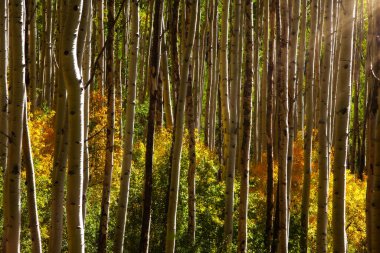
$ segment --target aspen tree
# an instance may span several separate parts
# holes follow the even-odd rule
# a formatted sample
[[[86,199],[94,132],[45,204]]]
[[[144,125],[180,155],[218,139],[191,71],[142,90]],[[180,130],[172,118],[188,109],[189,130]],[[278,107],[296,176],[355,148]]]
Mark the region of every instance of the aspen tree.
[[[109,213],[110,197],[112,180],[112,176],[114,164],[114,159],[113,155],[114,151],[115,113],[115,88],[114,77],[115,73],[114,66],[114,25],[115,20],[114,13],[115,4],[114,0],[107,1],[107,27],[108,31],[107,38],[106,53],[107,57],[106,62],[106,77],[107,99],[107,118],[106,139],[107,137],[106,146],[106,150],[104,174],[101,209],[98,246],[98,252],[106,252],[108,232]]]
[[[268,252],[272,251],[271,247],[273,236],[273,229],[274,207],[274,172],[273,149],[273,99],[274,77],[274,62],[275,54],[274,50],[275,28],[275,4],[275,0],[270,0],[270,8],[269,27],[271,27],[269,36],[268,55],[268,81],[267,106],[266,133],[267,146],[266,144],[267,156],[267,183],[266,216],[265,241],[266,248]]]
[[[280,21],[280,28],[279,47],[280,45],[278,56],[281,63],[278,69],[277,76],[278,93],[279,119],[279,153],[278,157],[279,165],[279,182],[278,186],[279,190],[279,235],[278,252],[288,252],[288,224],[289,226],[288,217],[287,178],[287,156],[289,137],[288,114],[288,42],[289,38],[288,21],[289,10],[288,5],[288,0],[279,0],[280,16],[278,17]]]
[[[222,128],[223,138],[223,146],[222,150],[223,158],[223,164],[225,168],[228,160],[229,138],[229,123],[230,119],[229,96],[229,83],[228,52],[228,40],[229,28],[228,24],[229,18],[229,12],[230,0],[223,0],[222,14],[221,21],[221,37],[219,47],[220,47],[219,60],[220,82],[219,87],[219,91],[221,99]]]
[[[68,125],[69,129],[68,140],[68,164],[67,187],[67,202],[66,200],[68,241],[69,252],[84,252],[84,235],[82,209],[83,175],[83,153],[84,131],[84,119],[83,115],[84,111],[84,89],[79,67],[77,63],[77,54],[76,49],[78,32],[80,21],[82,6],[82,0],[73,0],[65,3],[64,7],[65,19],[62,35],[62,49],[59,56],[62,64],[61,68],[64,78],[67,91],[68,111]]]
[[[24,1],[9,1],[9,26],[10,30],[9,43],[9,54],[10,86],[11,88],[9,102],[9,116],[8,120],[9,128],[9,132],[12,133],[8,143],[8,147],[7,168],[5,174],[5,180],[4,189],[6,201],[5,212],[6,229],[5,238],[5,245],[3,245],[5,252],[20,252],[21,213],[21,195],[20,188],[22,139],[23,129],[23,120],[25,92],[25,68],[24,45],[24,14],[23,10],[24,6]]]
[[[31,234],[32,246],[32,253],[42,253],[40,226],[39,222],[37,205],[36,192],[34,167],[32,153],[31,143],[28,124],[27,107],[26,98],[25,96],[25,101],[23,125],[23,138],[22,142],[23,154],[23,158],[26,170],[26,180],[25,184],[27,185],[27,201],[29,221],[29,226]]]
[[[268,79],[267,81],[268,73],[268,41],[269,29],[273,29],[273,27],[269,27],[269,0],[265,0],[262,7],[263,9],[263,20],[262,24],[263,28],[263,63],[262,72],[261,85],[259,91],[261,95],[255,99],[259,99],[259,109],[258,107],[259,118],[257,123],[259,123],[259,140],[257,150],[258,156],[258,160],[260,163],[261,159],[261,155],[266,146],[266,120],[267,114],[266,110],[267,100],[267,87]],[[259,6],[256,7],[259,8]]]
[[[301,0],[301,14],[299,36],[299,41],[297,59],[297,127],[296,129],[303,132],[304,126],[304,77],[306,46],[306,33],[307,11],[307,0]]]
[[[372,73],[373,51],[373,42],[374,38],[373,33],[373,1],[371,0],[368,3],[368,23],[367,46],[366,73],[366,84],[368,88],[367,116],[367,132],[366,141],[365,145],[367,146],[365,157],[366,161],[367,178],[366,201],[366,225],[367,247],[368,251],[372,253],[372,230],[371,232],[372,222],[371,207],[373,188],[374,157],[374,138],[375,120],[376,114],[378,109],[378,105],[377,100],[378,92],[375,88],[375,79]]]
[[[335,149],[335,155],[333,169],[333,214],[332,218],[333,238],[333,248],[334,252],[346,252],[347,248],[345,218],[346,209],[345,211],[346,179],[347,153],[348,131],[350,108],[351,75],[352,65],[353,37],[354,17],[355,1],[343,0],[340,7],[339,28],[341,32],[341,40],[337,81],[337,90],[339,90],[336,95],[335,123],[334,132],[334,140],[333,145]]]
[[[288,181],[288,209],[291,201],[291,183],[293,164],[293,149],[295,136],[295,114],[296,90],[297,72],[296,74],[297,66],[297,57],[298,36],[299,26],[300,4],[300,0],[292,0],[291,6],[292,6],[291,16],[289,46],[289,77],[288,81],[289,91],[289,114],[288,118],[289,124],[289,137],[287,173]],[[290,214],[290,208],[289,210],[289,216]]]
[[[64,186],[66,175],[67,156],[68,148],[67,142],[68,138],[67,111],[67,107],[66,90],[62,70],[55,74],[58,75],[57,80],[58,80],[56,90],[56,103],[55,134],[55,139],[53,159],[52,177],[51,202],[50,210],[51,210],[50,228],[49,235],[48,252],[60,252],[62,247],[63,229],[63,220],[64,190]],[[63,32],[64,22],[63,14],[64,12],[64,4],[63,0],[60,0],[58,4],[58,33],[59,35]],[[58,49],[57,47],[58,52],[57,59],[59,65],[62,66],[61,51],[62,49],[63,37],[59,36],[57,41]]]
[[[196,94],[196,88],[198,84],[197,75],[198,68],[197,64],[199,51],[196,48],[196,44],[199,39],[200,8],[200,4],[197,0],[198,9],[196,19],[196,23],[194,31],[195,35],[193,44],[192,57],[190,60],[194,65],[190,63],[187,83],[186,106],[185,104],[186,114],[186,122],[189,138],[188,150],[189,158],[189,164],[187,176],[188,188],[188,230],[187,228],[189,242],[191,247],[195,247],[196,221],[196,148],[195,126],[196,122],[196,106],[197,101]],[[186,11],[188,16],[191,16],[189,4]],[[190,21],[188,17],[187,22],[187,30],[189,30]]]
[[[195,29],[197,18],[198,0],[187,0],[186,4],[191,11],[190,21],[188,35],[186,39],[186,46],[182,61],[181,75],[177,101],[174,133],[175,137],[173,145],[172,166],[170,180],[169,206],[168,210],[167,219],[166,241],[165,248],[165,252],[175,252],[176,221],[176,217],[178,202],[180,171],[180,166],[183,138],[183,129],[185,104],[188,81],[190,59],[193,47],[195,35]]]
[[[210,38],[208,40],[208,60],[207,58],[208,64],[208,84],[206,98],[205,124],[204,127],[205,143],[210,149],[214,149],[214,144],[213,140],[214,134],[213,127],[213,123],[212,119],[214,118],[212,113],[214,97],[217,95],[212,93],[214,89],[215,84],[214,75],[214,65],[217,63],[214,63],[214,52],[217,48],[214,48],[215,35],[214,28],[215,30],[214,20],[214,16],[215,18],[214,12],[216,8],[214,9],[215,1],[209,1],[208,29],[210,34]]]
[[[89,171],[90,167],[89,158],[90,160],[89,153],[88,139],[89,127],[90,99],[91,85],[88,85],[85,90],[84,99],[84,140],[83,173],[83,193],[82,197],[83,205],[82,211],[84,224],[85,226],[87,196],[87,192],[89,181]],[[80,29],[86,30],[86,36],[84,45],[82,70],[83,82],[87,84],[90,78],[91,66],[91,54],[92,50],[91,45],[92,23],[92,11],[91,13],[92,5],[92,0],[87,0],[83,4],[83,11],[88,13],[82,15],[82,20],[85,20],[85,25],[81,26],[80,24]]]
[[[318,16],[319,0],[311,0],[311,29],[308,48],[308,56],[309,56],[306,67],[306,78],[305,93],[306,115],[306,127],[304,141],[304,167],[303,184],[302,195],[301,218],[301,230],[300,245],[302,253],[307,251],[308,239],[309,214],[310,198],[310,189],[312,168],[311,167],[312,143],[312,134],[314,114],[313,98],[313,94],[315,82],[315,62],[320,59],[316,56],[317,31],[318,25]]]
[[[37,28],[36,19],[36,0],[31,0],[30,3],[30,7],[28,8],[29,14],[29,40],[29,46],[30,48],[28,58],[30,62],[28,63],[29,67],[30,90],[31,112],[32,110],[33,113],[37,106],[37,73],[36,68],[37,70],[36,61],[36,26]]]
[[[99,0],[101,1],[96,1],[98,2],[96,6],[97,7],[96,11],[98,23],[97,38],[97,50],[99,53],[102,49],[104,45],[104,23],[103,25],[104,15],[103,13],[104,9],[104,0]],[[105,66],[105,58],[104,54],[100,57],[98,67],[97,78],[98,88],[101,92],[103,95],[104,89],[104,82],[105,76],[104,72]]]
[[[322,60],[322,74],[320,86],[319,106],[320,110],[319,118],[318,122],[319,150],[318,160],[319,164],[318,190],[317,239],[317,252],[327,252],[327,241],[328,209],[328,201],[329,179],[329,140],[327,124],[328,116],[328,110],[329,88],[331,84],[331,65],[333,45],[332,13],[333,9],[333,0],[325,0],[324,12],[323,16],[324,20],[323,32],[324,36],[324,40]]]
[[[168,46],[166,43],[165,36],[163,36],[162,39],[162,50],[161,63],[162,65],[161,72],[163,84],[163,93],[164,107],[165,115],[166,127],[170,128],[173,127],[173,118],[172,107],[171,94],[170,85],[169,68],[167,50],[168,52]]]
[[[213,13],[213,22],[210,24],[213,26],[212,31],[212,35],[213,39],[212,42],[212,46],[213,50],[211,55],[213,63],[211,71],[212,78],[212,82],[210,90],[211,95],[210,98],[210,114],[209,119],[210,123],[209,132],[209,146],[212,150],[216,150],[215,143],[215,137],[216,121],[217,99],[218,94],[219,74],[218,66],[217,62],[218,58],[218,19],[218,2],[219,1],[215,0],[213,7],[214,8]]]
[[[227,165],[225,173],[226,190],[225,191],[225,209],[224,232],[224,241],[227,251],[231,250],[232,245],[233,231],[234,194],[234,185],[236,161],[237,138],[238,128],[238,102],[239,84],[240,82],[238,72],[240,71],[240,67],[238,63],[239,59],[239,54],[238,47],[240,36],[240,16],[241,0],[234,0],[234,13],[231,44],[231,72],[232,78],[230,90],[231,95],[229,101],[230,114],[228,126],[228,148]]]
[[[253,25],[253,18],[252,13],[253,5],[251,0],[247,0],[243,3],[245,4],[245,27],[246,31],[245,44],[246,49],[245,50],[246,54],[245,63],[245,77],[242,100],[243,106],[243,121],[241,122],[243,129],[241,148],[241,160],[239,161],[239,167],[241,175],[240,192],[239,213],[238,236],[238,252],[247,252],[247,233],[248,211],[249,178],[250,145],[251,139],[252,96],[253,74]]]
[[[46,3],[46,15],[45,19],[46,24],[45,39],[45,44],[44,48],[45,52],[44,67],[44,82],[43,82],[45,93],[44,92],[45,97],[44,97],[46,102],[48,106],[51,106],[52,102],[52,91],[53,87],[52,80],[53,80],[52,73],[52,22],[52,0],[44,0]]]
[[[5,172],[6,166],[7,153],[8,137],[7,139],[8,131],[8,122],[7,117],[8,105],[7,70],[7,53],[8,55],[7,46],[7,18],[7,1],[2,1],[0,4],[0,58],[0,122],[2,122],[0,125],[0,169]]]
[[[146,136],[147,140],[146,144],[145,163],[144,188],[144,196],[142,222],[139,253],[144,253],[149,251],[149,242],[151,218],[152,194],[152,181],[154,144],[155,122],[157,99],[157,84],[160,66],[161,39],[160,41],[162,29],[162,20],[164,0],[156,0],[154,4],[155,13],[154,14],[152,44],[149,65],[149,77],[146,86],[148,86],[150,90],[149,110],[147,118],[148,122],[147,127],[147,132]]]
[[[123,154],[122,171],[120,181],[120,189],[118,201],[118,210],[114,246],[114,252],[123,252],[124,238],[126,223],[128,203],[130,182],[132,163],[133,140],[135,109],[136,91],[137,69],[137,64],[139,52],[139,12],[138,1],[134,0],[130,6],[131,28],[130,49],[127,51],[130,53],[128,67],[128,85],[126,115],[126,124],[124,130],[125,130],[123,143],[124,147]]]
[[[371,207],[370,211],[371,221],[371,248],[372,252],[380,252],[380,247],[378,239],[380,234],[380,216],[379,218],[380,210],[380,156],[379,158],[380,150],[380,114],[379,109],[377,109],[375,121],[374,136],[374,156],[373,179],[372,186]],[[377,105],[380,104],[379,92],[379,88],[378,86],[380,82],[379,75],[380,77],[380,43],[379,39],[380,33],[380,9],[378,5],[377,7],[374,0],[373,13],[373,35],[375,39],[373,40],[374,44],[373,45],[373,68],[372,73],[375,79],[375,84],[377,85],[373,88],[377,90]]]

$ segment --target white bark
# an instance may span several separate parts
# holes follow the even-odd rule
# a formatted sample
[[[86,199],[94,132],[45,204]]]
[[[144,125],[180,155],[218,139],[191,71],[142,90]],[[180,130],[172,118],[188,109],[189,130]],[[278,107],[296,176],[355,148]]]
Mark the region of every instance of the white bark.
[[[64,78],[67,91],[68,111],[68,125],[69,129],[68,144],[68,164],[66,209],[67,211],[67,222],[68,242],[69,252],[73,252],[77,253],[84,252],[84,234],[82,210],[83,174],[83,153],[84,131],[84,119],[83,115],[84,109],[84,96],[83,83],[80,74],[80,70],[78,65],[76,48],[78,32],[82,7],[82,0],[72,0],[65,3],[64,8],[65,18],[63,31],[61,35],[63,39],[60,55],[62,65],[61,68]]]

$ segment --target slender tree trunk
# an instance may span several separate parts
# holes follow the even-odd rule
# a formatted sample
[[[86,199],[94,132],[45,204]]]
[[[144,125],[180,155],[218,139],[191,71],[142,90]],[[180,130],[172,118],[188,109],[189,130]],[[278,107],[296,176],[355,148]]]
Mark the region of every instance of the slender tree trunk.
[[[329,86],[331,86],[331,65],[333,45],[332,13],[333,9],[333,0],[325,0],[324,12],[323,16],[324,20],[324,43],[323,47],[324,49],[322,63],[322,74],[320,86],[319,106],[320,110],[318,125],[319,147],[319,153],[318,157],[319,165],[318,190],[317,238],[317,252],[327,252],[328,248],[327,236],[328,220],[328,203],[329,181],[329,141],[327,119],[328,121],[328,100],[330,96],[329,91]]]
[[[268,69],[268,39],[269,29],[273,29],[273,27],[269,27],[269,0],[264,0],[263,3],[263,35],[263,64],[261,84],[260,91],[260,97],[258,98],[260,102],[259,105],[259,115],[260,117],[257,123],[260,123],[259,130],[259,141],[258,152],[259,156],[258,157],[258,161],[261,162],[262,151],[264,151],[266,144],[266,120],[267,114],[266,110],[267,100],[267,91],[268,79],[267,81],[268,73],[267,75]],[[259,36],[258,34],[255,36]]]
[[[379,109],[377,109],[375,122],[374,135],[374,157],[373,180],[372,185],[371,208],[370,212],[371,218],[371,248],[372,252],[380,252],[380,247],[378,239],[380,234],[380,170],[380,156],[379,158],[380,150],[380,114]],[[375,85],[374,89],[377,89],[377,94],[379,93],[380,75],[380,43],[379,39],[380,33],[380,11],[379,7],[375,5],[373,11],[373,35],[375,39],[373,40],[374,44],[373,52],[374,54],[372,75],[373,73],[375,80]],[[377,105],[380,104],[380,99],[377,95]]]
[[[373,184],[374,158],[374,132],[375,126],[374,126],[376,114],[378,109],[378,105],[377,100],[378,92],[375,88],[375,79],[372,73],[373,49],[374,40],[373,31],[373,0],[368,0],[368,24],[367,47],[366,72],[366,83],[368,91],[368,99],[365,118],[367,118],[367,132],[366,141],[365,145],[367,146],[365,155],[367,175],[366,203],[366,225],[367,247],[368,251],[372,253],[372,233],[371,229],[372,225],[371,204],[372,200]]]
[[[149,251],[149,240],[151,217],[152,195],[152,187],[153,183],[152,181],[153,159],[154,143],[155,121],[157,98],[157,80],[159,72],[160,62],[160,53],[156,53],[161,51],[161,43],[160,39],[162,27],[162,20],[164,0],[156,0],[154,8],[155,10],[153,26],[153,36],[150,58],[149,78],[147,79],[148,83],[146,84],[150,89],[150,96],[148,118],[146,151],[145,156],[145,167],[144,190],[144,195],[143,212],[141,233],[140,244],[140,248],[139,252],[144,253]]]
[[[112,183],[112,175],[114,164],[114,159],[113,155],[114,151],[115,113],[115,92],[114,73],[115,75],[114,66],[114,32],[115,34],[114,25],[115,20],[114,15],[115,2],[113,0],[108,1],[107,18],[108,22],[107,27],[108,28],[106,53],[107,55],[106,77],[107,95],[107,124],[106,135],[107,137],[104,176],[101,209],[99,233],[98,250],[99,253],[105,253],[107,246],[109,211],[111,187]]]
[[[297,58],[297,130],[303,132],[304,126],[304,73],[305,65],[306,43],[306,33],[307,11],[307,0],[301,0],[301,10],[300,29],[299,42]]]
[[[219,60],[220,77],[219,92],[221,96],[221,104],[222,122],[223,144],[222,152],[223,154],[223,164],[225,168],[228,160],[229,134],[228,136],[229,130],[230,111],[229,106],[229,88],[228,81],[229,83],[228,60],[228,34],[229,30],[228,26],[229,16],[229,12],[230,0],[223,0],[223,4],[221,22],[222,22],[221,29],[221,34]]]
[[[64,199],[64,186],[66,175],[67,153],[68,128],[67,119],[67,107],[66,90],[62,71],[58,71],[57,75],[56,102],[55,134],[55,139],[52,174],[52,180],[51,209],[50,230],[48,248],[48,252],[52,253],[61,251],[63,234],[63,217],[64,209],[63,211]],[[58,35],[63,32],[64,23],[63,15],[64,11],[63,0],[60,0],[59,4],[58,23]],[[58,50],[58,59],[59,66],[62,66],[61,52],[63,43],[63,37],[59,35],[58,42],[59,47]]]
[[[274,180],[273,147],[273,97],[274,75],[274,60],[275,56],[274,49],[274,44],[275,28],[270,30],[268,57],[268,77],[267,106],[266,134],[267,146],[267,182],[266,217],[265,240],[266,248],[268,252],[272,252],[271,248],[273,236],[273,229],[274,207]],[[270,11],[269,26],[273,28],[275,25],[275,0],[270,0]]]
[[[347,248],[345,218],[345,208],[346,182],[347,150],[348,132],[350,109],[351,73],[352,67],[353,35],[355,1],[345,0],[341,3],[339,23],[341,34],[341,52],[339,56],[339,64],[337,82],[337,90],[339,90],[336,100],[334,136],[335,158],[333,168],[334,181],[333,188],[333,214],[332,218],[333,236],[333,248],[334,252],[346,252]]]
[[[162,65],[161,72],[163,84],[163,95],[164,105],[165,117],[166,125],[169,129],[173,127],[173,120],[172,105],[171,96],[170,85],[169,68],[167,50],[168,52],[168,46],[166,43],[165,36],[163,36],[162,39],[162,52],[161,61]]]
[[[104,18],[103,10],[104,12],[104,0],[100,0],[97,4],[97,10],[96,8],[98,22],[97,39],[97,50],[99,53],[102,49],[104,45],[104,27],[103,22]],[[104,92],[104,79],[105,73],[104,75],[105,63],[105,58],[104,53],[100,58],[98,66],[97,78],[98,88],[101,92],[102,95]]]
[[[117,225],[115,234],[114,251],[116,253],[123,253],[124,238],[127,214],[128,203],[130,183],[130,179],[132,164],[133,138],[135,110],[136,89],[137,71],[137,66],[139,47],[139,22],[138,1],[134,0],[130,5],[131,27],[131,36],[129,53],[130,53],[129,59],[128,80],[128,91],[126,115],[126,121],[124,137],[124,146],[122,168],[122,172],[120,180],[120,189],[118,203]]]
[[[36,56],[36,25],[37,27],[36,20],[37,12],[36,8],[37,8],[36,2],[37,1],[34,0],[30,1],[29,14],[30,19],[29,20],[29,46],[30,48],[28,57],[30,62],[29,63],[29,70],[30,90],[31,111],[34,112],[37,106],[37,85]]]
[[[312,136],[314,113],[313,94],[315,82],[315,62],[320,59],[316,55],[316,50],[315,50],[317,38],[318,14],[319,0],[311,0],[311,31],[309,39],[308,52],[309,57],[306,68],[306,81],[305,92],[306,114],[306,126],[304,142],[304,168],[303,183],[302,196],[301,219],[301,232],[300,243],[301,251],[306,253],[308,245],[309,210],[310,204],[310,191],[312,167],[311,168],[312,160]]]
[[[244,2],[245,6],[245,17],[246,33],[245,42],[246,46],[245,71],[245,80],[243,90],[243,120],[241,123],[243,128],[242,131],[241,154],[241,159],[239,162],[238,160],[241,173],[240,191],[239,214],[238,237],[238,252],[247,252],[247,233],[248,211],[249,178],[250,145],[251,139],[252,102],[253,71],[253,14],[253,5],[251,0],[247,0]]]
[[[178,97],[178,102],[176,108],[175,128],[174,133],[175,137],[173,145],[172,166],[170,181],[169,205],[167,217],[166,243],[165,250],[167,252],[175,252],[176,221],[176,217],[178,202],[179,183],[180,175],[180,165],[183,139],[185,102],[187,89],[188,81],[190,59],[193,47],[195,35],[195,30],[197,15],[198,0],[187,0],[186,4],[191,11],[190,21],[188,35],[186,39],[186,46],[183,58],[180,83]]]
[[[24,46],[24,18],[23,11],[24,5],[23,1],[9,1],[9,20],[10,34],[9,38],[10,86],[11,87],[9,105],[9,119],[8,117],[9,130],[12,134],[8,144],[7,168],[5,174],[5,195],[7,206],[5,206],[6,221],[5,248],[5,252],[20,252],[21,213],[21,195],[20,188],[22,139],[23,127],[23,120],[25,92],[25,69]]]
[[[72,0],[64,6],[65,19],[62,37],[62,49],[60,53],[60,57],[62,65],[61,67],[65,82],[67,91],[68,111],[68,125],[69,129],[68,144],[68,164],[67,187],[67,199],[66,203],[67,217],[68,244],[69,252],[84,252],[84,234],[82,210],[83,174],[83,156],[84,126],[83,109],[84,98],[83,83],[80,74],[80,69],[77,63],[77,51],[76,53],[77,35],[80,23],[82,0]]]
[[[279,154],[278,158],[279,164],[279,207],[279,237],[278,252],[285,253],[283,252],[288,252],[288,209],[287,186],[287,156],[289,136],[288,117],[288,42],[289,38],[288,21],[289,10],[288,5],[288,0],[279,0],[280,16],[279,18],[280,22],[280,31],[279,44],[280,48],[278,48],[279,52],[278,56],[281,63],[277,72],[278,92],[279,120]]]
[[[41,236],[38,215],[37,202],[36,197],[35,180],[34,167],[32,155],[30,135],[29,135],[26,97],[25,98],[25,103],[23,125],[23,154],[24,162],[26,170],[26,180],[25,184],[27,185],[27,202],[29,217],[29,226],[31,233],[32,249],[32,253],[42,253]]]
[[[226,190],[225,193],[225,209],[224,232],[224,238],[227,251],[232,250],[233,228],[234,197],[234,182],[235,178],[236,156],[238,126],[238,105],[239,107],[238,97],[240,82],[238,72],[240,71],[240,67],[238,63],[239,59],[239,54],[238,47],[240,35],[240,18],[241,0],[234,0],[234,11],[231,45],[231,72],[232,78],[230,90],[230,95],[229,112],[230,114],[228,126],[228,148],[227,165],[225,173]],[[223,92],[222,95],[222,104],[223,102]]]
[[[7,23],[8,21],[7,1],[3,1],[0,5],[0,59],[0,122],[2,122],[0,125],[0,167],[3,172],[6,168],[8,139],[8,121],[7,117],[8,107],[7,67],[8,50],[7,49]]]
[[[289,77],[288,81],[289,91],[289,112],[288,116],[289,128],[289,141],[287,163],[287,172],[288,210],[288,220],[290,223],[290,213],[291,191],[292,172],[293,166],[293,150],[295,135],[295,118],[296,114],[295,110],[296,100],[296,90],[297,72],[296,74],[297,66],[296,57],[297,55],[298,37],[300,9],[300,0],[292,0],[292,8],[290,29],[289,48]],[[289,230],[289,224],[288,227]]]
[[[189,160],[189,164],[187,177],[188,183],[188,233],[190,246],[193,247],[195,243],[196,223],[196,184],[195,180],[196,166],[196,151],[195,147],[196,143],[195,136],[195,122],[194,107],[195,101],[193,100],[194,96],[193,89],[193,84],[195,87],[195,79],[193,82],[193,77],[192,72],[193,68],[190,64],[189,70],[187,87],[186,104],[186,109],[187,125],[189,137],[188,152]]]
[[[46,21],[45,19],[46,24],[45,47],[44,46],[45,51],[44,70],[44,83],[43,83],[45,91],[44,96],[45,94],[45,101],[49,107],[51,106],[52,102],[52,88],[53,90],[52,82],[53,78],[52,77],[52,0],[45,0],[46,4]]]
[[[82,195],[83,206],[82,211],[84,224],[85,226],[86,211],[87,195],[87,191],[89,182],[90,166],[88,141],[89,125],[90,97],[91,87],[90,85],[86,87],[84,97],[84,140],[83,175],[83,197]],[[83,82],[86,83],[90,80],[91,66],[91,56],[92,50],[91,46],[92,26],[92,11],[92,0],[87,0],[87,3],[83,5],[83,10],[84,12],[86,7],[88,12],[87,17],[82,14],[82,19],[86,18],[85,26],[80,29],[86,29],[86,39],[84,45],[84,50],[82,70]]]

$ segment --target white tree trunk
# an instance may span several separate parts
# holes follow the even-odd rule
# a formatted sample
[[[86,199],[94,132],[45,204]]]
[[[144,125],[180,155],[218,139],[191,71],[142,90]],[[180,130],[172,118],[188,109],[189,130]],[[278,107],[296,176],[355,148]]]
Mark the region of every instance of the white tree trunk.
[[[24,4],[22,0],[9,1],[10,38],[9,36],[10,82],[11,90],[9,104],[10,104],[9,113],[9,132],[11,133],[8,146],[8,152],[5,188],[7,206],[4,206],[5,210],[7,225],[5,240],[5,252],[20,252],[21,211],[21,198],[20,187],[21,165],[21,151],[22,143],[24,103],[25,95],[25,69],[24,46]]]
[[[189,71],[190,59],[193,47],[195,35],[195,30],[197,15],[198,0],[187,0],[186,4],[191,8],[191,15],[188,36],[186,39],[186,46],[182,61],[180,84],[178,96],[178,102],[176,108],[176,120],[174,132],[175,138],[173,145],[173,150],[172,165],[170,183],[169,205],[167,217],[166,244],[164,252],[175,252],[176,221],[176,217],[178,202],[180,171],[180,165],[182,149],[184,125],[184,114]]]
[[[333,189],[333,213],[332,217],[333,237],[333,248],[334,252],[346,252],[347,248],[345,218],[346,211],[345,207],[346,185],[347,148],[348,138],[348,133],[350,109],[351,79],[352,62],[354,17],[355,1],[347,0],[342,0],[340,11],[339,25],[341,33],[341,51],[339,57],[339,63],[337,81],[337,90],[336,99],[334,135],[334,140],[333,144],[335,151],[335,156],[333,168],[333,176],[334,180]]]
[[[69,129],[68,144],[68,164],[67,187],[66,209],[67,211],[67,222],[68,242],[69,252],[73,252],[77,253],[84,252],[84,234],[82,210],[83,174],[83,153],[84,131],[84,89],[77,58],[76,46],[82,7],[82,0],[73,0],[65,2],[64,9],[65,16],[64,27],[61,35],[63,40],[60,54],[61,62],[61,70],[63,74],[67,90],[68,112],[68,125]]]

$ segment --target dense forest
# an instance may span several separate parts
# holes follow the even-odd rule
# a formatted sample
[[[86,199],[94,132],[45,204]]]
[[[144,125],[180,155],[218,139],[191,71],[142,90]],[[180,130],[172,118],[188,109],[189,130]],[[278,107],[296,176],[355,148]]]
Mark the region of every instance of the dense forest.
[[[380,253],[380,48],[380,2],[376,0],[66,0],[0,0],[0,170],[0,203],[1,251],[7,253],[162,252],[332,252],[336,253],[355,252]]]

